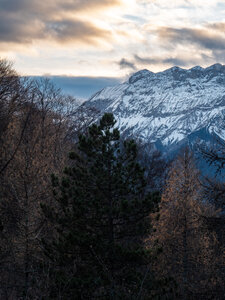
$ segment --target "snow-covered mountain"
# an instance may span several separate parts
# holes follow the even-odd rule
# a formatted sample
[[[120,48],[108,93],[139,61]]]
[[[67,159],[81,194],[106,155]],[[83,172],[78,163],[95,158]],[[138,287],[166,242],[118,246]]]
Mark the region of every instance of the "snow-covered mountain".
[[[215,134],[225,141],[225,65],[216,64],[204,69],[198,66],[188,69],[184,69],[177,67],[173,67],[162,72],[154,73],[147,70],[140,71],[132,75],[127,82],[121,84],[113,87],[108,87],[100,91],[91,97],[85,104],[97,108],[101,113],[108,112],[112,112],[118,121],[118,126],[123,134],[130,135],[141,139],[146,142],[153,142],[159,145],[163,148],[170,148],[185,141],[197,138],[202,138],[206,139]]]

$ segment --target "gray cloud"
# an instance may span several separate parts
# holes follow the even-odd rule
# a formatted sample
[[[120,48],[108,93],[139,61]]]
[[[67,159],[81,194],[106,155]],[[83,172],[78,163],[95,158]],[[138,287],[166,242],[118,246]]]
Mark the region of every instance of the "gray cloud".
[[[97,27],[90,22],[83,21],[77,18],[78,14],[83,13],[88,10],[100,10],[105,7],[119,4],[121,0],[49,0],[45,1],[35,0],[0,0],[0,42],[25,43],[31,43],[36,40],[40,40],[51,39],[60,42],[76,42],[95,43],[97,39],[105,38],[110,36],[110,32]],[[71,19],[71,13],[73,13],[73,19]]]
[[[183,67],[188,66],[188,65],[197,63],[197,61],[188,59],[185,57],[168,57],[164,58],[160,57],[142,57],[136,54],[135,53],[134,58],[136,63],[143,65],[153,65],[164,64],[168,64],[175,65]]]
[[[25,43],[31,43],[33,39],[38,39],[43,38],[46,36],[45,25],[37,20],[31,20],[27,23],[26,20],[21,19],[16,16],[12,19],[9,21],[7,15],[4,15],[1,11],[0,16],[0,42],[4,42]]]
[[[213,51],[212,56],[213,57],[208,60],[213,61],[219,62],[224,64],[225,62],[225,52],[222,50],[215,50],[217,51]]]
[[[225,48],[225,38],[219,34],[217,33],[213,33],[206,29],[198,29],[184,28],[178,29],[167,27],[162,27],[164,28],[159,28],[157,31],[159,37],[161,41],[166,41],[170,43],[170,45],[177,46],[175,45],[182,44],[194,44],[206,49],[215,50],[224,50]]]
[[[118,63],[121,69],[130,69],[136,71],[134,70],[138,70],[137,69],[134,63],[125,59],[126,58],[122,58],[119,62],[120,63]]]
[[[207,27],[214,30],[224,33],[225,31],[225,24],[224,22],[220,22],[218,23],[208,24]]]
[[[170,57],[168,58],[164,58],[162,62],[166,64],[169,64],[183,67],[187,66],[191,64],[196,64],[197,62],[198,61],[182,58],[174,57]]]
[[[49,36],[49,38],[52,38],[62,42],[76,41],[89,42],[93,42],[98,38],[110,37],[110,33],[108,31],[101,29],[97,28],[90,23],[73,20],[66,20],[64,21],[54,22],[50,22],[46,24],[46,28],[48,32]]]
[[[72,0],[74,1],[68,0],[50,0],[46,1],[34,0],[0,0],[0,7],[2,11],[9,13],[26,13],[36,15],[54,15],[60,12],[69,12],[73,11],[75,12],[84,10],[97,9],[120,4],[121,0]]]
[[[81,42],[85,43],[89,42],[93,44],[100,38],[110,37],[110,32],[96,27],[90,23],[80,21],[76,20],[52,21],[43,22],[36,20],[31,20],[28,23],[26,20],[14,19],[8,24],[5,16],[0,15],[0,42],[7,42],[18,43],[22,44],[31,43],[35,40],[42,40],[46,39],[50,40],[54,40],[58,42]]]
[[[144,57],[140,57],[140,56],[136,54],[135,53],[134,58],[137,63],[144,64],[154,64],[158,63],[159,60],[154,58]]]

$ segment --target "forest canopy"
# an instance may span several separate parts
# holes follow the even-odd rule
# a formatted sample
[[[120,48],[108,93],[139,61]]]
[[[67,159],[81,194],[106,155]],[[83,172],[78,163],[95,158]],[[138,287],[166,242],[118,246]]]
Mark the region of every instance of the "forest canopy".
[[[203,177],[196,166],[195,156],[190,148],[183,149],[172,162],[167,161],[158,153],[134,140],[121,137],[115,118],[110,112],[100,116],[96,109],[77,105],[76,99],[64,94],[47,79],[35,79],[20,77],[7,60],[0,60],[0,260],[1,264],[0,283],[0,299],[220,299],[224,298],[225,256],[224,182]],[[218,171],[224,169],[224,144],[220,143],[219,148],[213,149],[204,148],[202,152],[210,164],[214,164]]]

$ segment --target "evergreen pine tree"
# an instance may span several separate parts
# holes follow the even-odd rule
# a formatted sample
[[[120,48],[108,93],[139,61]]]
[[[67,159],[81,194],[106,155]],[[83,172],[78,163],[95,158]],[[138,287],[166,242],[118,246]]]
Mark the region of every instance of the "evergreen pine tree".
[[[52,298],[69,299],[151,299],[154,284],[149,271],[150,251],[145,248],[143,241],[151,229],[149,217],[150,212],[156,211],[159,198],[158,193],[146,194],[146,182],[144,176],[144,170],[137,162],[137,148],[134,140],[128,140],[121,142],[119,130],[114,128],[115,120],[112,114],[107,113],[101,119],[99,125],[95,124],[89,127],[88,136],[80,135],[78,151],[70,153],[71,165],[64,170],[64,175],[62,179],[52,176],[56,205],[52,206],[42,205],[43,210],[48,220],[54,224],[55,231],[49,241],[44,241],[45,252],[51,260],[50,274],[51,280],[50,289]]]

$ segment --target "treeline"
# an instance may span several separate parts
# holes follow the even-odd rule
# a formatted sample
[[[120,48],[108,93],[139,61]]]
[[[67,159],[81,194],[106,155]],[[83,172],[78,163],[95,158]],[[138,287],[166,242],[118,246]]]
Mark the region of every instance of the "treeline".
[[[224,213],[225,188],[224,180],[216,181],[202,178],[195,166],[193,155],[189,149],[183,150],[175,161],[169,167],[158,154],[150,149],[148,153],[142,151],[133,140],[122,140],[119,131],[115,127],[115,120],[112,114],[105,114],[97,124],[92,122],[97,119],[98,112],[91,108],[78,107],[74,98],[64,95],[46,79],[33,80],[19,77],[9,62],[0,59],[0,269],[0,299],[224,299],[225,258]],[[221,140],[218,149],[200,149],[210,164],[215,164],[218,174],[225,168],[225,146]]]

